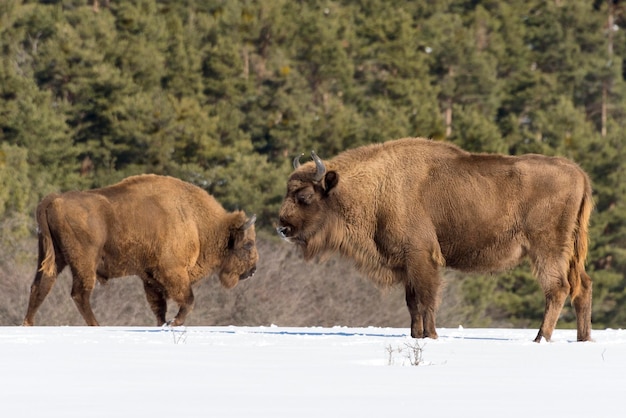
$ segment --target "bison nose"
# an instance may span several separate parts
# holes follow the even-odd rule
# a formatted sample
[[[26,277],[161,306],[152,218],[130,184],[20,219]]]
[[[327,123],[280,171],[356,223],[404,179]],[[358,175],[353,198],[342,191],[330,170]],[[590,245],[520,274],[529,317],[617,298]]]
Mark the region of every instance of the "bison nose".
[[[255,266],[247,272],[243,274],[240,276],[240,280],[244,280],[251,277],[255,274],[256,270],[256,266]]]
[[[276,228],[278,234],[284,239],[288,237],[290,232],[290,227],[286,226],[280,226]]]

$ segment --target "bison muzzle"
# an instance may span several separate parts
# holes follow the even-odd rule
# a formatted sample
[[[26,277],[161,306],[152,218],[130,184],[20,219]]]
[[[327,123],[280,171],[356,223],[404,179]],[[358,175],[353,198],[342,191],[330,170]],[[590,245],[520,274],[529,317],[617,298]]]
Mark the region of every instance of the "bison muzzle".
[[[588,243],[588,221],[593,207],[590,182],[587,175],[575,164],[564,158],[535,155],[513,156],[469,153],[451,144],[417,138],[406,138],[348,150],[328,161],[323,161],[313,152],[311,161],[301,165],[299,156],[294,159],[294,171],[288,179],[286,195],[280,209],[277,231],[282,238],[298,246],[307,260],[336,252],[352,260],[360,271],[382,285],[400,284],[405,287],[406,301],[411,319],[411,336],[437,338],[435,315],[439,295],[441,270],[446,267],[466,272],[495,272],[511,268],[528,258],[545,296],[544,317],[535,341],[549,340],[568,294],[577,315],[577,340],[590,340],[592,283],[584,268]]]
[[[80,313],[88,325],[98,325],[90,304],[90,297],[96,281],[105,282],[111,278],[135,275],[141,278],[149,305],[156,317],[158,327],[166,323],[167,300],[172,299],[178,304],[179,310],[175,318],[168,323],[174,326],[182,325],[194,304],[193,284],[202,278],[215,273],[226,288],[231,288],[255,273],[258,256],[255,239],[255,217],[247,218],[243,211],[228,212],[211,196],[201,188],[171,177],[152,175],[138,175],[111,186],[82,192],[78,191],[47,195],[37,207],[39,242],[38,268],[31,289],[29,303],[23,325],[33,325],[35,314],[54,284],[58,275],[66,266],[70,267],[73,281],[71,295]]]

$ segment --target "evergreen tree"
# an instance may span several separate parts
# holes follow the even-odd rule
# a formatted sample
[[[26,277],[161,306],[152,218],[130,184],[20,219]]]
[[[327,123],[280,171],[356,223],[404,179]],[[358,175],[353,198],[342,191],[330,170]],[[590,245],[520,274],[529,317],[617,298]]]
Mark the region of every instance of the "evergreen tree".
[[[38,168],[32,173],[31,180],[40,194],[52,189],[76,187],[79,183],[78,156],[81,150],[72,143],[69,129],[66,123],[63,111],[66,105],[63,101],[53,99],[49,92],[40,90],[34,82],[31,64],[33,57],[27,50],[15,51],[24,55],[23,62],[16,62],[6,59],[0,60],[0,131],[0,140],[4,143],[11,144],[28,151],[27,160],[29,166]],[[16,170],[27,169],[22,165],[17,165]],[[29,202],[27,209],[31,209],[33,202]],[[32,196],[33,200],[39,196]]]
[[[293,156],[314,149],[326,159],[348,148],[412,135],[451,141],[468,150],[517,154],[532,152],[569,157],[580,164],[592,178],[596,208],[591,220],[589,270],[594,280],[594,322],[601,326],[619,326],[626,318],[624,280],[626,273],[625,147],[621,134],[626,124],[625,48],[626,4],[620,1],[481,1],[325,0],[320,2],[192,0],[182,2],[142,0],[102,2],[4,0],[0,7],[0,216],[30,219],[37,201],[47,192],[107,185],[134,173],[151,172],[173,175],[202,186],[230,208],[258,213],[260,230],[273,224]],[[475,276],[462,282],[469,317],[474,324],[507,323],[521,327],[540,319],[542,299],[527,267],[496,276]],[[574,321],[570,309],[564,310],[564,323]]]

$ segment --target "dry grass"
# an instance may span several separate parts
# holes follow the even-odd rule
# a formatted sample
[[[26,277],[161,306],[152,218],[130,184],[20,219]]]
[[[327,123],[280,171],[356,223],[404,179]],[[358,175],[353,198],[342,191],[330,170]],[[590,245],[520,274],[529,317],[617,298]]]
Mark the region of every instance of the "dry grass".
[[[223,289],[216,277],[203,279],[194,289],[197,301],[185,325],[242,325],[254,326],[275,324],[281,326],[372,326],[409,328],[409,316],[405,305],[403,288],[381,290],[364,278],[347,261],[332,259],[323,264],[305,263],[292,246],[273,238],[258,238],[260,258],[256,275],[230,290]],[[0,261],[0,326],[20,325],[27,307],[29,290],[36,269],[36,240],[31,238],[15,244],[3,252],[4,256]],[[141,282],[136,276],[111,280],[105,285],[97,285],[92,296],[92,306],[101,325],[118,326],[151,326],[157,324],[145,298]],[[70,297],[71,277],[67,269],[59,277],[53,289],[36,316],[36,325],[86,325]],[[463,322],[456,284],[444,289],[438,322],[438,326],[457,326]],[[170,301],[168,319],[175,315],[177,307]]]

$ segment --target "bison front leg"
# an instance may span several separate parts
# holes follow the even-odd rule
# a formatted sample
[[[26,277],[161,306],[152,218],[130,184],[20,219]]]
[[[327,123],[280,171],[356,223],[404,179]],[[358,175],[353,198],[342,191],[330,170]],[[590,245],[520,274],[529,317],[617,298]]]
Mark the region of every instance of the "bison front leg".
[[[436,298],[433,299],[416,288],[413,284],[408,284],[405,289],[405,294],[407,306],[411,317],[411,336],[414,338],[438,338],[435,325],[435,320]]]
[[[179,310],[174,319],[168,322],[168,325],[175,326],[179,326],[183,325],[188,314],[192,311],[194,303],[194,296],[188,275],[185,271],[178,274],[170,274],[167,281],[164,285],[168,295],[171,298],[179,305]]]
[[[408,270],[409,275],[405,289],[405,294],[407,306],[411,317],[411,336],[414,338],[438,338],[435,325],[435,314],[437,306],[440,283],[440,278],[438,268],[432,259],[421,263],[416,261]]]
[[[167,302],[165,290],[160,284],[150,277],[142,277],[146,298],[153,313],[155,314],[157,322],[157,326],[161,326],[165,324],[167,311]]]
[[[179,310],[177,314],[174,319],[168,322],[169,325],[174,326],[182,326],[184,323],[187,316],[193,308],[194,302],[194,296],[190,286],[187,293],[183,297],[179,299],[175,299],[179,305]]]
[[[405,290],[405,294],[406,302],[409,312],[411,319],[411,336],[414,338],[424,338],[424,328],[423,317],[420,312],[416,293],[412,286],[407,285]]]
[[[434,240],[429,246],[424,243],[407,252],[408,257],[406,266],[405,287],[405,296],[407,305],[411,318],[411,337],[416,338],[438,338],[435,325],[435,317],[438,301],[439,290],[441,282],[440,275],[440,269],[445,263],[438,243]]]

